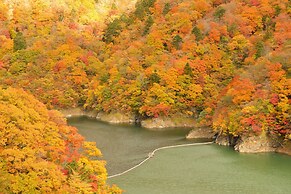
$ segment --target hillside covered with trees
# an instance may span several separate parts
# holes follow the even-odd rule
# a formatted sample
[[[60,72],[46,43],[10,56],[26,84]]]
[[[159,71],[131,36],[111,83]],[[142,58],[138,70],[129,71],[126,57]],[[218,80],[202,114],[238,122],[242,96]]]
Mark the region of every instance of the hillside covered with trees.
[[[96,148],[95,142],[86,142],[82,136],[77,133],[77,129],[66,125],[66,121],[59,112],[52,110],[47,110],[45,105],[36,100],[33,96],[28,94],[22,90],[9,88],[10,89],[0,89],[0,133],[1,137],[0,154],[0,193],[91,193],[95,192],[102,193],[121,193],[121,190],[115,186],[111,188],[105,184],[107,175],[105,167],[105,161],[97,160],[96,158],[101,156],[100,150]],[[95,157],[94,161],[91,157]]]
[[[211,126],[213,130],[236,137],[246,134],[251,135],[275,135],[283,145],[291,141],[291,127],[290,122],[291,62],[291,3],[287,0],[176,0],[138,0],[134,7],[130,8],[134,1],[111,1],[109,11],[101,17],[97,1],[92,0],[72,1],[67,0],[53,1],[36,0],[18,1],[0,0],[0,83],[2,88],[1,101],[5,93],[15,91],[6,87],[20,88],[32,94],[49,109],[63,109],[75,107],[107,113],[115,112],[130,113],[142,118],[170,117],[176,115],[182,115],[196,119],[199,126]],[[9,123],[6,117],[12,115],[9,110],[1,108],[1,116],[5,115],[1,124],[1,134]],[[49,120],[55,117],[48,116],[48,112],[41,104],[42,113],[36,117]],[[24,120],[24,124],[34,125],[34,121]],[[50,162],[59,160],[57,152]],[[4,100],[6,106],[13,102]],[[32,97],[23,94],[23,99]],[[16,113],[25,115],[29,113]],[[53,124],[56,129],[58,124]]]
[[[201,125],[212,125],[215,130],[222,130],[237,134],[246,131],[251,132],[272,131],[287,137],[290,133],[290,25],[290,2],[286,0],[263,0],[247,1],[237,0],[224,2],[209,0],[189,1],[185,0],[177,1],[145,0],[137,2],[136,7],[132,12],[118,17],[108,17],[106,26],[91,15],[94,1],[85,1],[81,4],[55,4],[49,5],[41,1],[31,1],[31,5],[24,9],[22,4],[16,4],[11,12],[7,3],[1,2],[1,59],[0,63],[1,83],[4,87],[18,87],[31,92],[49,108],[83,107],[87,109],[108,112],[114,111],[129,112],[147,117],[157,117],[164,115],[184,114],[197,118]]]

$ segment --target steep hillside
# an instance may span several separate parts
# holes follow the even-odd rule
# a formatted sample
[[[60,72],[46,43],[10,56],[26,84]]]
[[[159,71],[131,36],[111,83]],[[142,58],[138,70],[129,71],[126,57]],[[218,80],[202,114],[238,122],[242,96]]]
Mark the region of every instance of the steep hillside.
[[[66,121],[58,111],[48,111],[45,106],[34,98],[34,97],[19,89],[0,89],[0,135],[1,139],[0,150],[0,193],[101,193],[121,193],[121,190],[114,186],[111,188],[104,183],[106,183],[107,173],[105,167],[105,161],[89,159],[95,157],[100,158],[101,152],[95,147],[95,143],[91,142],[85,142],[82,136],[77,133],[77,129],[66,125]]]
[[[26,9],[21,9],[15,5],[12,19],[7,4],[1,2],[0,39],[1,43],[0,56],[0,80],[3,87],[20,87],[31,92],[50,108],[84,107],[89,110],[108,113],[112,112],[131,113],[143,118],[167,117],[181,115],[196,119],[199,125],[212,126],[215,131],[235,136],[247,134],[273,134],[287,141],[290,137],[290,48],[291,38],[290,19],[291,9],[289,0],[231,0],[227,1],[211,0],[181,0],[177,1],[163,0],[139,0],[132,12],[113,17],[109,14],[104,24],[100,23],[93,2],[88,0],[81,4],[73,4],[63,1],[67,6],[50,7],[38,0]]]
[[[87,97],[86,89],[90,79],[97,73],[100,62],[99,57],[105,46],[101,40],[102,30],[105,25],[104,20],[109,21],[118,16],[124,10],[130,8],[134,1],[103,1],[85,0],[79,3],[67,0],[59,1],[45,1],[41,0],[37,1],[5,1],[1,0],[0,5],[1,12],[0,23],[0,78],[1,84],[8,86],[20,87],[30,91],[33,93],[50,108],[55,107],[61,107],[59,108],[82,106]],[[126,2],[127,8],[118,4]],[[118,7],[113,8],[115,3]]]
[[[108,112],[118,110],[126,112],[130,111],[149,117],[158,117],[163,115],[186,114],[197,118],[201,125],[211,125],[216,131],[236,136],[252,133],[259,134],[263,132],[269,134],[274,133],[286,138],[290,138],[290,56],[291,33],[290,22],[290,2],[284,0],[280,1],[244,1],[238,0],[225,2],[215,1],[144,1],[137,2],[136,9],[131,15],[122,17],[109,24],[103,39],[110,49],[108,57],[104,59],[102,72],[96,75],[90,83],[89,94],[85,106]]]

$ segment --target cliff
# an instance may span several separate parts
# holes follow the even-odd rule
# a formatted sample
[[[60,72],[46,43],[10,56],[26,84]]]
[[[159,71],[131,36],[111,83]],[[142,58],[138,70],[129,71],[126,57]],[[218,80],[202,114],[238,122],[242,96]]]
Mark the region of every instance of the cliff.
[[[215,132],[213,132],[213,130],[209,127],[203,127],[195,129],[194,129],[190,131],[186,137],[186,139],[196,139],[194,138],[203,139],[211,139],[215,136]]]
[[[192,118],[181,116],[175,116],[169,117],[161,116],[157,118],[152,118],[144,120],[141,121],[141,125],[142,127],[151,129],[158,128],[165,128],[184,127],[194,127],[196,122],[194,118]]]
[[[222,134],[218,135],[215,141],[218,145],[229,146],[233,147],[237,151],[243,153],[253,153],[272,152],[276,152],[291,155],[291,142],[282,139],[275,135],[265,134],[267,133],[262,133],[258,135],[252,134],[246,134],[238,136],[233,136],[229,134]],[[197,128],[199,129],[194,129],[190,131],[186,137],[187,139],[200,138],[212,138],[216,136],[216,133],[210,128]]]

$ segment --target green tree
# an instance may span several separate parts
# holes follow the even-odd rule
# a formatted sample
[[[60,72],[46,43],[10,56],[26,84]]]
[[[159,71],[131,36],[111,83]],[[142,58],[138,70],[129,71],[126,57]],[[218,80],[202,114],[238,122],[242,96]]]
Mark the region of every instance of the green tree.
[[[117,19],[114,20],[110,23],[108,24],[107,29],[106,29],[104,34],[103,41],[105,41],[107,43],[113,42],[114,38],[115,37],[119,35],[121,30],[121,20]]]
[[[13,50],[15,51],[22,50],[27,48],[26,41],[24,37],[22,32],[17,32],[17,33],[14,39],[13,40]]]
[[[153,16],[149,16],[145,23],[145,27],[142,35],[144,36],[148,34],[152,25],[153,25],[154,21],[152,17]]]
[[[188,62],[187,62],[184,68],[184,74],[189,75],[191,77],[193,77],[193,74],[192,69],[189,64]]]
[[[182,38],[178,35],[174,36],[174,37],[172,41],[172,45],[174,46],[174,49],[175,47],[178,51],[181,47],[181,43],[183,42]]]
[[[161,78],[156,72],[156,71],[149,76],[149,82],[151,86],[153,83],[160,83]]]
[[[216,19],[220,20],[223,16],[226,10],[222,7],[218,7],[214,13],[213,15]]]
[[[264,51],[264,43],[262,41],[258,41],[255,46],[256,50],[255,57],[257,59],[263,55]]]
[[[134,14],[138,19],[143,20],[146,15],[150,13],[149,7],[153,7],[153,6],[156,0],[141,0],[136,3],[136,9],[134,13]]]
[[[163,11],[163,15],[165,15],[171,10],[171,6],[170,3],[166,3],[164,6]]]
[[[197,42],[198,41],[199,41],[203,39],[203,36],[200,29],[196,26],[192,29],[192,34],[194,34]]]

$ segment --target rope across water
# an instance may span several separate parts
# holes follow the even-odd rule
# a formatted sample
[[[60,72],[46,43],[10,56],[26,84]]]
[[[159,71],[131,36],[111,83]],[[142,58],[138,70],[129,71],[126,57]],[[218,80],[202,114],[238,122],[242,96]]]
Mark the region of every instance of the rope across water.
[[[204,142],[202,143],[196,143],[184,144],[168,146],[161,147],[156,149],[149,153],[147,158],[146,158],[142,161],[136,165],[131,168],[120,173],[109,176],[108,175],[108,179],[123,175],[131,171],[140,166],[148,160],[154,156],[155,152],[159,151],[160,150],[173,148],[182,147],[192,146],[203,145],[208,145],[214,143],[212,142]]]

